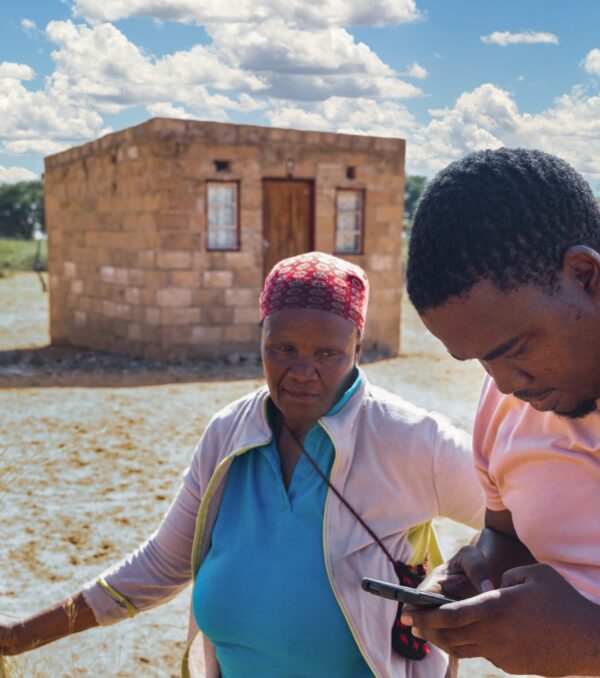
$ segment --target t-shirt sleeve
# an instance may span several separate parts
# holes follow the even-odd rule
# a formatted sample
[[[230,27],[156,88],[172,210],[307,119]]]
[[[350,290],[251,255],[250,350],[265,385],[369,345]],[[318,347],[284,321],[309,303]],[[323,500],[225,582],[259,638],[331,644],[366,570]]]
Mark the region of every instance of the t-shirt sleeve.
[[[498,409],[500,394],[489,376],[486,376],[476,414],[473,436],[473,459],[478,479],[484,491],[486,507],[493,511],[506,510],[499,491],[489,471],[491,455],[493,450],[495,435],[498,425]]]
[[[201,444],[199,444],[191,464],[187,471],[174,499],[157,530],[133,552],[105,571],[100,576],[84,586],[82,592],[99,625],[108,625],[166,602],[174,597],[190,583],[192,577],[191,566],[191,556],[197,516],[201,499],[201,491],[198,472],[198,460]]]
[[[439,514],[477,529],[483,526],[484,514],[484,497],[472,464],[471,437],[464,431],[455,427],[442,417],[436,416],[433,445],[434,449],[433,466],[434,481],[439,509]]]

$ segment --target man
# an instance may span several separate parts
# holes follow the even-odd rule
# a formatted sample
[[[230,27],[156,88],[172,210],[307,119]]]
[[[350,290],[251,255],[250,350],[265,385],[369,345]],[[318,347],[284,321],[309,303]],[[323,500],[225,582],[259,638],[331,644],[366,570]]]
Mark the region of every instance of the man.
[[[425,324],[457,360],[479,359],[487,373],[474,427],[474,459],[487,499],[486,528],[475,545],[461,550],[438,576],[437,586],[466,600],[435,610],[407,610],[404,620],[420,634],[458,657],[484,656],[508,672],[563,676],[569,674],[600,676],[600,413],[597,408],[600,395],[600,209],[587,183],[564,161],[539,151],[502,149],[474,153],[442,171],[431,183],[422,198],[414,220],[407,267],[407,292]]]

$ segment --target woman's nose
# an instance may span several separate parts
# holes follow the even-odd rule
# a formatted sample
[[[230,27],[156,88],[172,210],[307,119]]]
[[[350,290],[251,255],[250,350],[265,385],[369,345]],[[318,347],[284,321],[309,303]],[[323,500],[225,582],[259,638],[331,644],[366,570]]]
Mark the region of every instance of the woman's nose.
[[[297,356],[290,367],[289,372],[296,380],[309,380],[314,378],[316,374],[315,364],[313,360],[309,358],[305,358]]]
[[[495,360],[492,365],[490,362],[482,361],[480,362],[488,374],[493,378],[498,390],[504,394],[511,394],[517,391],[526,390],[531,384],[532,380],[532,376],[528,373],[520,368],[503,363],[499,360]]]

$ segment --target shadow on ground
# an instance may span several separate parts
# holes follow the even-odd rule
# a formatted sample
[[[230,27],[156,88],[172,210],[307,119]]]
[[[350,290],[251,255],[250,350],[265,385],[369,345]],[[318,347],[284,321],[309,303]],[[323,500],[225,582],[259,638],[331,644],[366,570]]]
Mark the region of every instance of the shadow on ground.
[[[236,354],[224,359],[203,359],[181,362],[160,362],[127,356],[113,355],[80,347],[47,345],[41,347],[5,350],[0,350],[0,389],[49,388],[61,387],[122,388],[183,383],[236,381],[262,378],[262,367],[259,356]],[[380,360],[384,357],[375,351],[363,356],[362,363],[372,363]]]

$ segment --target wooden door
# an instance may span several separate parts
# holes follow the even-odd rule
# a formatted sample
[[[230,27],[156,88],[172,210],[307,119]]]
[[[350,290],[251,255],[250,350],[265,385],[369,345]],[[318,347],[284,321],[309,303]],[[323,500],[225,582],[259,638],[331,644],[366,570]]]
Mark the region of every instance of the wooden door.
[[[313,182],[302,180],[280,180],[266,179],[263,183],[263,234],[264,268],[265,275],[270,271],[274,264],[284,258],[297,255],[311,250],[313,241]]]

